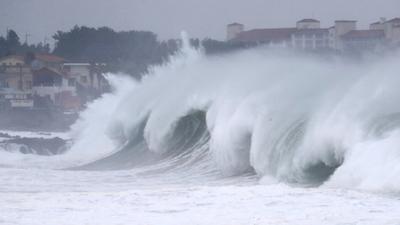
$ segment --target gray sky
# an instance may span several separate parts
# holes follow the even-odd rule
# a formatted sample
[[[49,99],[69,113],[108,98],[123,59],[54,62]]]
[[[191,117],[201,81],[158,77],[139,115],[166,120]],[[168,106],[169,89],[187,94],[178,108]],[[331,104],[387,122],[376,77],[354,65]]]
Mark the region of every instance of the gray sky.
[[[149,30],[157,33],[160,39],[165,39],[178,37],[181,30],[186,30],[191,37],[209,37],[222,40],[225,38],[225,25],[232,22],[240,22],[246,25],[246,29],[269,27],[289,27],[294,26],[296,20],[313,17],[321,20],[323,26],[330,27],[335,19],[354,19],[359,21],[358,28],[365,28],[369,23],[374,22],[381,17],[400,17],[400,0],[0,0],[0,35],[4,35],[8,26],[17,31],[23,42],[25,38],[25,33],[31,34],[30,41],[35,42],[42,41],[46,36],[50,37],[58,30],[68,30],[75,25],[100,26],[108,26],[116,30]]]

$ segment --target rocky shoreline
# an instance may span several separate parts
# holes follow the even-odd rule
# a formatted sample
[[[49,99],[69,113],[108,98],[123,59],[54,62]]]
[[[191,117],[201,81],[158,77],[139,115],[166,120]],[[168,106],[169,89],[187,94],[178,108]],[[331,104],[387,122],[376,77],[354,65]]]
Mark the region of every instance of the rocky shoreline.
[[[63,139],[59,137],[52,137],[48,138],[40,137],[29,137],[13,136],[7,133],[0,133],[0,149],[4,149],[5,151],[14,152],[19,152],[23,154],[49,155],[61,154],[65,152],[69,141]]]

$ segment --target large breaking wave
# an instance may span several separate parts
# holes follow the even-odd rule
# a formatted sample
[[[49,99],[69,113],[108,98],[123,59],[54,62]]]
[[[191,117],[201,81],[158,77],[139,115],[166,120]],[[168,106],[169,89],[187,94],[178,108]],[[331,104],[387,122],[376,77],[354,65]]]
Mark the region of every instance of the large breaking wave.
[[[154,67],[142,81],[138,82],[123,76],[108,76],[114,91],[91,104],[72,129],[74,143],[66,154],[47,159],[48,163],[55,158],[59,167],[78,169],[113,170],[117,169],[150,168],[143,173],[163,173],[180,171],[188,177],[204,176],[227,177],[254,174],[264,182],[285,182],[293,184],[359,188],[373,190],[400,191],[400,99],[400,72],[399,55],[386,56],[382,59],[351,61],[333,57],[318,57],[304,54],[261,48],[244,51],[232,54],[207,57],[199,50],[191,49],[186,41],[180,52],[165,65]]]

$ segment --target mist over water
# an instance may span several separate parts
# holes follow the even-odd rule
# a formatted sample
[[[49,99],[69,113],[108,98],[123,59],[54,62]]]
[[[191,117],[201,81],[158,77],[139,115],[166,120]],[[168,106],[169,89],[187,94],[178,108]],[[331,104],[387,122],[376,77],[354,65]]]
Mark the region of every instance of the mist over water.
[[[400,192],[400,160],[400,98],[399,53],[377,59],[356,62],[334,57],[322,57],[267,48],[259,48],[235,53],[230,55],[206,56],[201,51],[190,48],[186,40],[180,52],[164,65],[153,67],[141,82],[119,75],[109,75],[108,79],[113,87],[113,92],[105,95],[88,106],[71,130],[72,146],[65,154],[48,157],[16,155],[2,152],[1,165],[17,167],[39,167],[53,169],[104,170],[124,170],[143,168],[145,174],[178,173],[183,180],[207,178],[239,177],[254,175],[261,183],[280,182],[304,186],[344,187],[387,192]]]

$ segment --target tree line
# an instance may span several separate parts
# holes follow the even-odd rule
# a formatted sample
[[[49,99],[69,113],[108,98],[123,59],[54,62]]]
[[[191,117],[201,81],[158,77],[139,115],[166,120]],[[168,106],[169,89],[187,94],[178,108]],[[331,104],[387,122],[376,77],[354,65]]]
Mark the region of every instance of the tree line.
[[[11,30],[8,30],[5,37],[1,36],[0,37],[0,57],[2,57],[15,54],[25,54],[28,52],[49,53],[50,51],[50,45],[48,44],[44,44],[41,42],[35,45],[36,44],[32,44],[22,43],[20,42],[20,38],[14,30],[10,29]]]
[[[34,45],[21,44],[18,36],[13,30],[9,30],[6,37],[0,37],[0,56],[15,54],[25,54],[35,52],[47,52],[55,54],[65,58],[71,61],[81,61],[102,63],[106,64],[106,72],[121,72],[130,74],[138,78],[145,73],[150,65],[161,64],[179,49],[180,40],[170,40],[160,41],[155,33],[148,31],[116,31],[110,28],[106,27],[95,28],[83,26],[76,26],[68,31],[57,31],[53,36],[55,43],[54,49],[50,52],[50,45],[41,43]],[[191,39],[191,43],[194,47],[198,47],[202,46],[207,54],[219,54],[245,48],[244,44],[226,42],[209,39],[200,40],[198,39]]]

